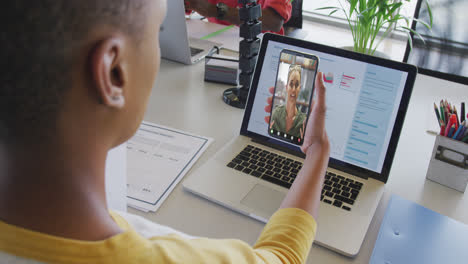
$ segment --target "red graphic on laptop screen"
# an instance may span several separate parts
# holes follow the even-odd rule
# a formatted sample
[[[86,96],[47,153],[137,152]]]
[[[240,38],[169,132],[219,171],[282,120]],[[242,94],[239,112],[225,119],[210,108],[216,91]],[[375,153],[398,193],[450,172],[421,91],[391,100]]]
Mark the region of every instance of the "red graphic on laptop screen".
[[[325,83],[333,84],[334,80],[334,74],[330,72],[329,73],[323,74],[323,79]]]

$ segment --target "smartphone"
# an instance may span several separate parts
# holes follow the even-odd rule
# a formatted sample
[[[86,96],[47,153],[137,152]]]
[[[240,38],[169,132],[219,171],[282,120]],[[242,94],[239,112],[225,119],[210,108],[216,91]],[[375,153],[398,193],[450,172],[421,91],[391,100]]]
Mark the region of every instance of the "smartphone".
[[[271,136],[296,145],[302,145],[306,127],[310,112],[310,108],[314,92],[315,78],[316,78],[319,61],[319,57],[315,55],[287,49],[281,50],[278,66],[269,124],[267,133]]]

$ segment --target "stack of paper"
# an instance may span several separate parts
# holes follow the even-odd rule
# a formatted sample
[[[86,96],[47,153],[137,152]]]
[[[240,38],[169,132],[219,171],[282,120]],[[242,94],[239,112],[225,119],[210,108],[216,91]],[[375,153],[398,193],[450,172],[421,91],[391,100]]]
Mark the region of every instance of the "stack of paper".
[[[204,152],[211,143],[212,139],[191,134],[177,130],[146,122],[143,122],[136,134],[127,142],[127,189],[128,205],[135,208],[146,212],[151,211],[156,211],[188,171]]]

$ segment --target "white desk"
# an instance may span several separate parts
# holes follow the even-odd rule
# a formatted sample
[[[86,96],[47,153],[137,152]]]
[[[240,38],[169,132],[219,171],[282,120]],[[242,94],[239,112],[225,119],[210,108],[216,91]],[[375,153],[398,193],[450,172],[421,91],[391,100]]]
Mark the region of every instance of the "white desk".
[[[322,247],[314,245],[310,253],[309,263],[365,263],[369,261],[390,194],[394,193],[462,222],[468,225],[468,196],[430,181],[424,180],[435,138],[425,133],[427,112],[434,101],[438,101],[442,98],[468,95],[468,87],[451,83],[421,75],[419,75],[414,90],[386,190],[369,229],[359,255],[354,259],[347,258]],[[216,140],[193,168],[196,169],[209,158],[234,136],[239,133],[243,111],[226,105],[221,98],[222,93],[228,86],[203,82],[204,62],[191,66],[187,66],[163,60],[157,82],[151,96],[145,120],[211,137]],[[264,225],[259,222],[186,192],[179,184],[157,213],[145,214],[130,208],[129,211],[143,216],[151,220],[180,230],[189,234],[214,238],[239,238],[253,245]]]

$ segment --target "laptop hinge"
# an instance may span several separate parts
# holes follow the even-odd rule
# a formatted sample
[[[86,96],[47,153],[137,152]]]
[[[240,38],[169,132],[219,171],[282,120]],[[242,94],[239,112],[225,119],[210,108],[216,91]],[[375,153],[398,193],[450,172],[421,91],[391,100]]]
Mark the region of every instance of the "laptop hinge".
[[[366,180],[370,179],[369,178],[365,173],[356,171],[352,169],[332,163],[333,162],[332,160],[334,159],[330,159],[328,167],[331,168],[354,176],[355,177],[361,178]]]
[[[306,155],[301,152],[298,152],[284,146],[278,145],[279,144],[274,144],[265,140],[251,138],[252,142],[261,144],[281,151],[298,157],[304,159]]]

